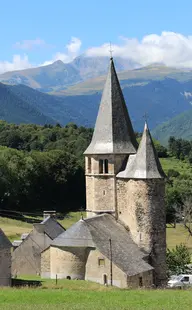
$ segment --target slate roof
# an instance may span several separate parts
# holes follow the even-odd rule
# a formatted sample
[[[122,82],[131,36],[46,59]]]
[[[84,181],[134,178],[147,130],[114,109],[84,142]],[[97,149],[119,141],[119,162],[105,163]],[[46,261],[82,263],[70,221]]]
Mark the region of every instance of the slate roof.
[[[47,218],[42,221],[39,225],[43,225],[44,229],[44,231],[52,240],[54,239],[59,235],[65,231],[65,230],[62,226],[62,225],[58,224],[60,223],[56,221],[53,217],[49,216]]]
[[[52,242],[51,245],[56,246],[68,247],[77,246],[81,247],[81,246],[97,248],[103,255],[110,259],[110,246],[109,239],[111,239],[112,249],[112,255],[113,263],[117,266],[128,275],[130,276],[153,269],[144,259],[147,256],[138,247],[133,241],[131,237],[129,232],[119,223],[115,219],[112,215],[108,214],[104,214],[81,220],[72,226],[61,235]]]
[[[56,238],[51,244],[51,245],[58,246],[65,246],[70,247],[74,246],[81,247],[94,247],[94,245],[91,234],[90,233],[86,223],[85,220],[81,220],[79,221],[73,225],[63,233]]]
[[[5,248],[9,248],[12,247],[12,244],[4,233],[0,227],[0,250]]]
[[[113,60],[111,57],[109,69],[106,81],[103,92],[98,114],[93,135],[92,140],[90,144],[84,153],[85,154],[135,154],[137,147],[137,143],[136,139],[130,119],[123,95],[119,82],[115,69]]]
[[[144,129],[141,141],[136,155],[133,155],[129,156],[129,159],[125,170],[117,174],[117,177],[123,178],[140,179],[159,179],[164,178],[166,177],[164,172],[159,161],[157,153],[155,149],[149,129],[147,123],[145,123]]]

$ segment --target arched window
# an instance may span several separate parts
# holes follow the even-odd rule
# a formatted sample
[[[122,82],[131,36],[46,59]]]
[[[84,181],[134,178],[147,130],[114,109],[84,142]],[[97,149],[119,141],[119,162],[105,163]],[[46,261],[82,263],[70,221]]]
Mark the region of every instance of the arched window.
[[[91,159],[92,158],[88,157],[87,164],[87,172],[90,173],[91,173]]]
[[[106,285],[107,285],[107,275],[105,273],[103,276],[103,284]]]
[[[104,160],[100,159],[99,162],[99,173],[102,174],[108,174],[108,160],[106,159]]]
[[[99,162],[99,173],[102,174],[103,174],[103,160],[100,159]]]
[[[104,161],[104,173],[106,173],[107,175],[108,171],[108,160],[106,158]]]

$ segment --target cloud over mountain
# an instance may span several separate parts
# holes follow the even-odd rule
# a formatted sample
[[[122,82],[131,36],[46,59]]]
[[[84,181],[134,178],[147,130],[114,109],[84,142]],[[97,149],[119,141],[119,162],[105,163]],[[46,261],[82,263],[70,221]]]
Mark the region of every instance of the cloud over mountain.
[[[112,45],[113,52],[114,56],[119,56],[119,57],[132,59],[134,61],[139,63],[144,66],[154,63],[163,63],[168,66],[181,67],[192,67],[192,36],[184,36],[178,33],[164,31],[159,35],[155,34],[151,34],[146,36],[140,41],[136,39],[132,39],[121,37],[121,44],[117,45]],[[109,55],[109,43],[106,43],[101,46],[97,47],[92,47],[86,51],[87,56],[105,56]]]
[[[168,66],[179,67],[185,67],[192,68],[192,36],[185,36],[181,34],[173,32],[163,31],[160,35],[154,34],[146,35],[140,40],[133,38],[120,37],[120,44],[112,44],[113,55],[119,57],[126,58],[142,65],[143,66],[155,63],[162,63]],[[57,60],[61,60],[65,63],[71,62],[73,59],[81,54],[81,49],[82,43],[80,39],[75,37],[72,37],[70,42],[65,46],[64,51],[57,51],[49,60],[45,60],[42,64],[31,64],[27,55],[14,55],[11,62],[5,61],[0,61],[0,73],[8,71],[23,69],[35,66],[41,66],[49,64]],[[109,43],[107,42],[102,45],[89,48],[83,53],[87,56],[93,57],[100,56],[109,56]],[[33,40],[27,40],[16,43],[16,47],[25,50],[30,50],[36,47],[45,46],[46,44],[44,40],[38,39]]]

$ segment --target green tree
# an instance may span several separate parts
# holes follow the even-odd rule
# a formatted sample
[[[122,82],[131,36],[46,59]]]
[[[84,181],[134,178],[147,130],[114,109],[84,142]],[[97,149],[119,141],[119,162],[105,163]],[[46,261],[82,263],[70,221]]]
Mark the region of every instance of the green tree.
[[[172,249],[167,249],[167,259],[166,259],[168,271],[168,275],[177,275],[182,273],[186,273],[188,269],[187,264],[189,264],[191,260],[191,256],[189,251],[187,247],[183,244],[179,244],[181,245],[177,245],[176,248]]]

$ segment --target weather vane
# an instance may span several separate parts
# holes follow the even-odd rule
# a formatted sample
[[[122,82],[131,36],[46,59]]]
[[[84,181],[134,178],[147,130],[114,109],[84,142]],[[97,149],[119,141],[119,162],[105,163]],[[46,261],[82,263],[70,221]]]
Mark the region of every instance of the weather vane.
[[[112,52],[113,53],[111,42],[109,43],[110,49],[109,50],[110,54],[110,58],[113,58]]]

